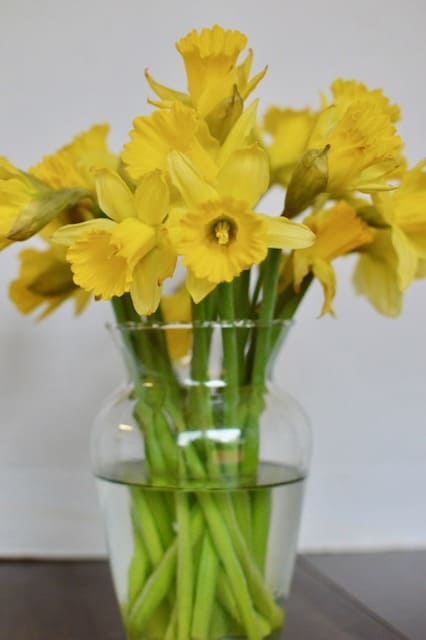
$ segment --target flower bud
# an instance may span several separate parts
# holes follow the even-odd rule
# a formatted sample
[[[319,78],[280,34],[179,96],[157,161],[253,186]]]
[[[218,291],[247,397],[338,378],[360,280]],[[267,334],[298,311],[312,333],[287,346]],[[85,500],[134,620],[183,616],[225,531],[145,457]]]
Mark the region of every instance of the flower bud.
[[[328,161],[327,157],[330,146],[326,145],[323,150],[313,149],[307,150],[303,155],[294,170],[286,193],[285,204],[283,215],[289,218],[294,217],[307,208],[313,201],[317,195],[326,190],[328,178]]]
[[[77,205],[83,198],[90,197],[91,193],[85,189],[76,188],[72,189],[63,189],[55,191],[51,190],[45,192],[31,200],[18,215],[11,229],[7,235],[7,240],[18,241],[23,241],[29,238],[38,232],[60,213]]]
[[[231,96],[220,102],[214,110],[210,113],[206,119],[211,133],[219,142],[223,142],[226,138],[233,126],[240,116],[243,110],[243,101],[239,93],[236,85],[234,85],[233,92]]]

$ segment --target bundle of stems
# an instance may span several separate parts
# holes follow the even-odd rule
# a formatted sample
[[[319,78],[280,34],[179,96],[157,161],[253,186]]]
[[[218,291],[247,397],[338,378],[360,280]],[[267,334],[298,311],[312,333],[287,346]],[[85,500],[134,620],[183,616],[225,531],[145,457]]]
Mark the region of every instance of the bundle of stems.
[[[296,294],[293,289],[277,294],[281,252],[272,249],[261,267],[254,288],[250,282],[251,271],[244,272],[231,283],[225,283],[199,304],[193,305],[192,348],[190,367],[191,384],[185,390],[173,367],[164,332],[154,330],[163,324],[160,311],[142,326],[128,295],[112,300],[116,318],[120,324],[127,323],[122,334],[126,344],[135,399],[134,416],[144,440],[147,473],[151,488],[134,485],[129,488],[134,548],[128,571],[127,600],[123,606],[129,640],[155,639],[202,640],[238,636],[261,640],[283,626],[284,614],[264,576],[268,540],[271,496],[269,489],[254,490],[259,460],[259,422],[264,404],[265,377],[270,359],[288,320],[292,317],[308,286]],[[214,327],[220,327],[222,342],[222,380],[220,412],[213,407],[208,368]],[[222,445],[209,437],[210,430],[237,427],[240,435],[235,441]],[[188,433],[195,436],[184,439]]]

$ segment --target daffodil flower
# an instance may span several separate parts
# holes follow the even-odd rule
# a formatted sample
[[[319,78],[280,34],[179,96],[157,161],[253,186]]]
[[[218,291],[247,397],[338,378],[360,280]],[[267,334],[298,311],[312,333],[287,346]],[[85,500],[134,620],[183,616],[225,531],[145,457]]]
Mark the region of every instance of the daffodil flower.
[[[80,314],[86,307],[90,299],[89,294],[78,287],[74,283],[70,266],[66,259],[63,247],[55,247],[51,246],[43,250],[32,248],[25,249],[19,254],[20,268],[18,277],[10,283],[9,296],[21,313],[28,314],[41,307],[42,311],[36,320],[41,320],[53,312],[64,302],[69,299],[74,301],[76,314]]]
[[[96,125],[87,131],[75,137],[73,141],[52,155],[47,156],[27,173],[18,170],[4,158],[0,158],[0,250],[14,241],[22,241],[43,230],[57,217],[72,211],[74,220],[82,220],[95,216],[94,181],[91,171],[99,166],[117,166],[118,158],[107,150],[105,139],[108,131],[107,125]]]
[[[185,66],[187,77],[189,95],[169,88],[156,82],[146,70],[145,75],[151,87],[160,98],[165,101],[178,101],[194,107],[203,119],[222,107],[225,110],[236,89],[242,100],[246,99],[264,76],[266,72],[266,68],[252,78],[249,78],[253,59],[253,53],[251,49],[242,64],[237,65],[237,60],[247,43],[247,37],[239,31],[226,30],[217,24],[210,28],[203,28],[200,33],[195,29],[179,40],[176,45],[177,50],[182,56]]]
[[[374,195],[371,217],[378,228],[373,230],[374,236],[373,242],[362,251],[354,272],[354,284],[358,293],[364,295],[377,310],[387,316],[396,317],[401,313],[403,293],[415,278],[425,277],[426,252],[426,161],[422,161],[404,174],[400,186],[392,192]]]
[[[318,115],[307,144],[307,149],[321,150],[328,145],[328,181],[326,191],[332,194],[341,194],[356,190],[368,193],[390,189],[389,179],[395,176],[395,172],[402,163],[401,153],[402,143],[393,124],[400,114],[398,108],[390,104],[380,90],[369,90],[362,84],[351,81],[336,80],[332,85],[333,103],[324,107]]]
[[[390,227],[392,244],[397,256],[397,270],[399,287],[403,292],[416,277],[420,260],[426,259],[426,160],[423,160],[412,169],[404,174],[400,186],[390,193],[376,194],[373,199],[376,209],[386,224]]]
[[[106,140],[110,127],[106,124],[95,125],[74,137],[72,141],[51,155],[45,156],[42,161],[30,169],[29,173],[53,189],[76,188],[83,188],[94,192],[94,173],[95,169],[107,168],[116,169],[118,165],[118,156],[109,151]]]
[[[210,136],[205,123],[193,109],[174,102],[170,109],[157,110],[151,116],[142,116],[135,119],[134,128],[130,133],[131,141],[124,146],[122,157],[129,178],[138,181],[149,172],[157,169],[163,172],[164,176],[168,177],[168,160],[170,152],[177,151],[188,157],[195,168],[208,182],[213,183],[216,179],[220,168],[229,156],[238,148],[246,146],[252,137],[256,121],[257,99],[238,117],[221,145]]]
[[[307,273],[312,273],[321,282],[324,292],[324,302],[321,315],[328,313],[334,314],[332,303],[336,289],[336,279],[334,270],[331,264],[333,260],[371,242],[373,237],[368,225],[358,216],[355,209],[345,201],[341,201],[333,207],[319,212],[304,219],[304,223],[316,234],[316,240],[310,247],[294,251],[290,263],[285,266],[281,285],[282,289],[288,284],[288,280],[293,280],[296,291],[300,289],[301,284]],[[288,274],[291,268],[292,274]]]
[[[131,179],[137,181],[151,171],[158,169],[166,173],[168,154],[173,150],[178,150],[188,155],[201,172],[209,178],[215,177],[216,167],[214,161],[214,155],[217,150],[217,143],[211,138],[206,125],[194,110],[175,101],[169,108],[155,111],[150,115],[137,117],[133,123],[133,129],[130,133],[130,142],[125,145],[121,157],[126,166],[126,170]]]
[[[169,155],[169,171],[173,183],[182,196],[185,206],[178,210],[172,210],[167,224],[171,240],[178,254],[183,255],[183,263],[188,269],[187,287],[196,304],[221,282],[230,282],[244,270],[264,260],[269,248],[289,249],[309,246],[316,238],[309,228],[281,217],[273,218],[253,211],[253,207],[269,185],[269,171],[267,154],[256,144],[249,147],[235,150],[229,156],[226,152],[214,187],[205,181],[185,155],[175,152]]]
[[[13,242],[26,240],[44,228],[51,220],[62,212],[77,206],[80,201],[91,195],[86,189],[73,188],[54,190],[34,177],[17,169],[4,158],[0,158],[0,249],[4,248]]]
[[[365,250],[360,252],[353,276],[353,282],[356,292],[360,295],[364,295],[375,308],[379,312],[388,317],[396,317],[400,314],[402,309],[403,293],[398,283],[398,257],[393,247],[391,230],[383,229],[373,229],[373,242],[367,246]]]
[[[146,175],[133,194],[117,172],[106,169],[96,173],[96,189],[100,207],[109,218],[103,218],[63,227],[54,234],[53,240],[68,246],[67,257],[74,275],[74,282],[100,299],[108,299],[130,292],[137,313],[149,315],[156,310],[160,301],[162,281],[174,273],[176,256],[168,240],[164,222],[169,206],[169,194],[167,185],[159,170]]]

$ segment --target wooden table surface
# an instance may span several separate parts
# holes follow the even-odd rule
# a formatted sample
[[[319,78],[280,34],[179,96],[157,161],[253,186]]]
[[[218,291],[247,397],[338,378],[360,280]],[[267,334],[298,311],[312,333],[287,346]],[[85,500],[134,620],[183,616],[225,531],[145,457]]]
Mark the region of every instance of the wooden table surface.
[[[114,598],[107,563],[102,561],[78,562],[26,562],[0,561],[0,640],[125,640]],[[362,581],[356,579],[357,572],[354,567],[371,565],[372,558],[368,556],[343,556],[343,564],[338,561],[339,556],[299,558],[288,609],[288,623],[282,638],[286,640],[420,640],[426,638],[425,600],[414,618],[413,635],[405,635],[394,626],[379,616],[372,594],[363,597]],[[386,600],[386,584],[381,581],[380,573],[389,575],[389,563],[393,559],[377,553],[374,557],[376,564],[376,584],[381,585],[382,600]],[[393,589],[397,599],[394,607],[404,610],[400,599],[409,598],[406,581],[404,593],[398,592],[392,579]],[[359,570],[358,575],[364,576],[365,571]],[[418,592],[413,583],[412,592]]]

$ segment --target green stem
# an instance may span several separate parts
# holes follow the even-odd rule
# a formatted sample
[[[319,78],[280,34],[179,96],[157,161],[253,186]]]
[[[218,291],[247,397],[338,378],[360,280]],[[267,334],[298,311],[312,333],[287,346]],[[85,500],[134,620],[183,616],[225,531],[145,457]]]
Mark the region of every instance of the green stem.
[[[175,540],[169,547],[147,581],[143,590],[136,601],[130,616],[129,622],[132,627],[136,628],[140,631],[145,627],[156,609],[160,604],[169,594],[176,574],[176,570],[178,551],[178,536]],[[203,529],[203,519],[200,511],[197,509],[191,513],[191,521],[190,526],[192,534],[192,542],[194,546],[201,537]]]
[[[261,263],[258,268],[258,273],[256,282],[252,297],[249,314],[248,318],[252,318],[256,317],[256,310],[261,290],[262,290],[263,277],[263,273],[264,263]]]
[[[236,597],[235,597],[230,585],[228,578],[223,568],[220,568],[217,579],[217,596],[220,603],[231,616],[233,620],[241,625],[241,620]],[[271,631],[271,626],[265,618],[256,611],[255,615],[258,627],[262,638],[263,638],[269,635]]]
[[[132,507],[131,515],[133,535],[134,545],[132,558],[129,566],[128,577],[127,617],[130,613],[139,594],[142,590],[149,573],[150,564],[140,530],[139,522],[134,509]]]
[[[145,546],[150,561],[154,567],[160,562],[164,554],[164,548],[155,521],[151,516],[151,512],[148,505],[144,494],[144,490],[137,487],[131,487],[130,491],[134,508],[137,515],[137,521],[139,524],[139,530]]]
[[[242,331],[235,326],[235,296],[234,283],[222,283],[219,288],[219,309],[221,320],[227,324],[222,327],[223,361],[223,366],[225,387],[223,393],[224,405],[223,428],[228,429],[236,429],[238,433],[240,428],[239,415],[240,354],[240,346],[237,333]],[[241,438],[238,436],[223,446],[222,457],[223,463],[222,468],[224,475],[230,479],[238,479],[238,470],[241,453]],[[239,283],[240,288],[243,283]]]
[[[223,564],[231,585],[232,590],[237,600],[237,604],[240,616],[249,640],[261,640],[255,618],[253,605],[244,572],[236,555],[231,541],[227,527],[222,518],[220,513],[217,512],[210,497],[204,493],[199,493],[198,498],[208,525],[216,550]]]
[[[178,532],[177,539],[178,546],[177,551],[177,598],[176,602],[177,610],[177,640],[190,640],[190,635],[192,616],[194,581],[193,558],[194,551],[193,546],[189,502],[189,497],[187,494],[178,492],[176,495],[176,508]]]
[[[194,385],[190,388],[190,399],[192,408],[191,415],[195,417],[195,424],[191,426],[197,429],[208,429],[212,424],[212,417],[209,404],[209,391],[205,384],[208,379],[207,368],[208,370],[209,346],[208,342],[209,336],[209,328],[203,325],[206,321],[205,309],[202,302],[197,305],[193,305],[193,316],[194,320],[193,337],[193,350],[191,360],[191,377]]]
[[[217,555],[211,542],[209,534],[206,532],[203,539],[199,563],[196,587],[194,610],[191,637],[197,640],[210,640],[209,632],[215,599],[216,587],[216,578],[219,565]]]
[[[264,406],[263,400],[265,379],[265,372],[270,353],[271,333],[271,321],[273,320],[279,275],[279,270],[281,259],[281,250],[273,249],[269,253],[262,270],[263,274],[263,298],[259,315],[259,326],[256,332],[254,347],[254,359],[251,374],[251,388],[246,426],[244,432],[244,455],[241,465],[241,471],[243,475],[254,475],[257,471],[259,452],[259,418]]]
[[[283,616],[282,610],[278,607],[274,600],[272,593],[266,588],[262,575],[258,567],[254,561],[243,536],[237,524],[229,495],[218,496],[217,501],[227,529],[231,533],[232,543],[250,588],[250,592],[258,610],[271,624],[273,629],[281,628]]]
[[[224,394],[225,398],[225,412],[224,419],[225,427],[237,427],[239,370],[238,357],[238,346],[235,326],[232,326],[235,321],[235,310],[234,291],[232,283],[224,283],[220,285],[220,311],[221,319],[230,324],[222,329],[223,355],[224,376],[226,385]]]
[[[246,540],[248,547],[251,548],[253,543],[252,522],[251,503],[248,491],[244,490],[240,490],[232,493],[232,501],[235,514],[239,528]],[[254,552],[257,547],[253,547]]]
[[[173,608],[164,638],[164,640],[175,640],[176,636],[177,620],[178,611],[177,610],[177,605],[175,604]]]
[[[276,306],[276,317],[282,320],[292,320],[311,285],[314,279],[313,274],[308,274],[303,280],[298,291],[296,292],[291,284],[279,295]],[[271,349],[274,349],[276,344],[280,337],[279,332],[274,332],[272,339],[273,344]]]
[[[239,277],[234,279],[233,283],[236,303],[235,308],[237,317],[241,319],[246,319],[250,317],[250,300],[249,296],[251,271],[248,269],[243,271]]]
[[[271,490],[266,488],[252,491],[252,529],[253,543],[252,545],[253,555],[262,574],[264,574],[269,528],[269,524],[271,521]]]
[[[274,317],[274,313],[279,276],[279,270],[282,252],[277,249],[271,249],[264,265],[263,280],[263,297],[259,315],[259,327],[256,338],[256,345],[252,376],[252,384],[263,386],[265,375],[265,368],[269,354],[271,331],[270,324]]]

